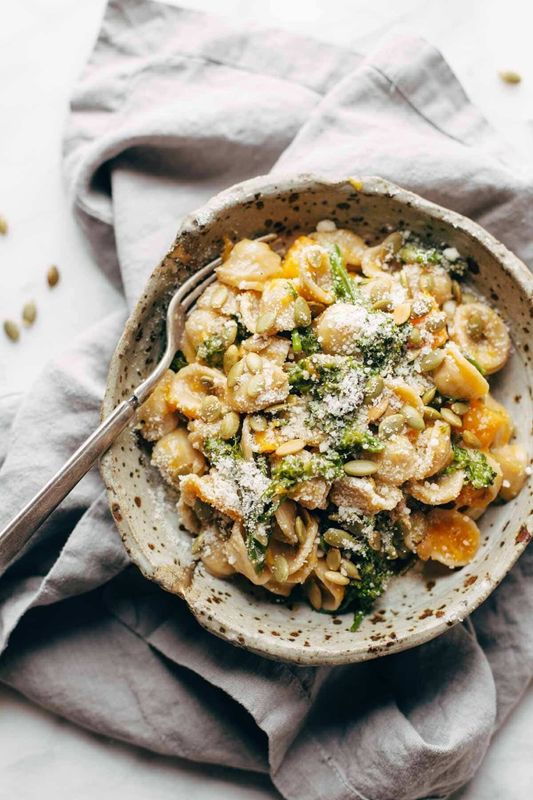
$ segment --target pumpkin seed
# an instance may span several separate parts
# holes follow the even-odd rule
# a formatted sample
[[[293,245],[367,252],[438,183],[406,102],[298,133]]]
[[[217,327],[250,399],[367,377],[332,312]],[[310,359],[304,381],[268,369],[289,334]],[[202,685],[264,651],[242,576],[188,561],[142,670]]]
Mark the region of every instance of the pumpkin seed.
[[[411,303],[402,303],[395,308],[393,312],[393,319],[396,325],[401,325],[405,323],[409,319],[411,312]]]
[[[294,304],[294,320],[297,327],[306,327],[310,325],[312,317],[311,310],[306,300],[302,297],[298,297]]]
[[[6,320],[3,324],[4,330],[9,339],[14,342],[18,341],[20,335],[20,331],[18,325],[14,322],[10,320]]]
[[[399,274],[400,283],[404,288],[408,288],[408,280],[407,275],[404,269],[402,269]]]
[[[369,421],[374,422],[378,420],[384,414],[387,409],[389,405],[389,399],[385,397],[377,403],[375,405],[371,405],[368,410],[367,415]]]
[[[236,364],[239,359],[239,348],[233,344],[228,347],[224,354],[223,359],[223,368],[225,373],[228,374],[233,366]]]
[[[410,346],[417,347],[422,344],[422,336],[421,332],[418,328],[414,327],[409,332],[408,342]]]
[[[258,373],[261,370],[263,362],[262,358],[255,352],[251,352],[245,357],[246,366],[249,371],[254,374]]]
[[[215,290],[212,295],[211,300],[211,306],[214,308],[221,308],[227,300],[229,292],[226,286],[220,284]]]
[[[267,420],[262,416],[254,415],[249,418],[250,422],[249,424],[253,431],[258,432],[264,432],[267,428]]]
[[[330,528],[325,531],[323,537],[326,543],[333,547],[337,547],[341,549],[349,549],[354,547],[357,545],[357,541],[354,536],[341,529],[334,528]]]
[[[324,571],[324,578],[332,583],[337,585],[344,586],[349,584],[349,578],[337,572],[329,570]]]
[[[52,287],[56,286],[60,279],[60,275],[57,266],[53,265],[47,270],[47,280],[49,287],[54,288]]]
[[[254,398],[258,396],[263,390],[265,385],[263,376],[258,374],[253,374],[249,379],[246,384],[246,393],[250,398]]]
[[[244,360],[240,360],[232,366],[227,375],[227,385],[229,389],[233,388],[236,384],[243,374],[244,370]]]
[[[285,456],[294,454],[301,451],[305,446],[305,441],[301,439],[293,439],[287,441],[283,443],[276,449],[275,454],[278,456]]]
[[[37,311],[35,303],[29,302],[24,305],[22,312],[22,318],[24,322],[27,326],[31,326],[34,322],[37,315]]]
[[[274,561],[272,568],[272,574],[275,580],[279,583],[284,583],[287,579],[289,575],[289,566],[287,561],[285,557],[281,555],[276,555]]]
[[[297,516],[294,523],[295,527],[295,531],[299,542],[302,544],[305,540],[307,532],[305,524],[303,520],[300,516]]]
[[[406,404],[402,408],[401,412],[404,417],[406,422],[409,427],[415,430],[424,430],[425,426],[424,420],[422,415],[413,407]]]
[[[449,408],[442,408],[441,413],[442,419],[446,422],[452,427],[462,427],[462,421],[461,417],[456,414]]]
[[[469,404],[461,402],[456,402],[451,405],[452,411],[456,414],[460,416],[464,415],[468,412],[470,407]]]
[[[457,280],[453,280],[451,288],[452,288],[452,294],[455,301],[460,304],[462,300],[462,290],[460,285]]]
[[[423,373],[429,372],[434,370],[441,365],[444,359],[445,355],[443,350],[438,349],[430,352],[421,357],[420,362],[420,368]]]
[[[467,445],[478,449],[481,448],[481,442],[475,434],[467,430],[462,431],[462,436],[463,442]]]
[[[365,403],[369,404],[379,396],[383,392],[384,386],[384,379],[379,375],[373,375],[367,381],[364,390],[364,399]]]
[[[213,422],[221,418],[222,414],[222,406],[217,397],[210,396],[205,398],[202,402],[200,410],[200,415],[203,420],[207,422]]]
[[[374,530],[369,534],[368,538],[368,542],[370,546],[373,550],[378,551],[381,549],[382,541],[381,532]]]
[[[232,345],[235,341],[237,336],[238,330],[237,324],[235,320],[230,320],[225,323],[222,331],[222,335],[225,347],[227,348]]]
[[[337,548],[330,548],[327,553],[326,558],[326,562],[329,569],[333,571],[337,571],[341,564],[341,551]]]
[[[429,331],[433,333],[437,332],[443,329],[446,325],[446,318],[445,314],[439,313],[434,313],[428,317],[426,322],[426,326]]]
[[[345,572],[347,576],[351,579],[356,580],[360,580],[360,574],[357,568],[352,562],[347,559],[342,559],[341,564],[341,571]]]
[[[7,220],[2,216],[0,216],[0,235],[7,235],[9,228]]]
[[[272,327],[277,317],[277,313],[275,309],[270,309],[259,316],[256,322],[256,332],[260,334],[265,332]]]
[[[317,611],[321,609],[322,605],[322,593],[317,583],[313,579],[308,583],[307,590],[307,596],[310,603],[313,608]]]
[[[436,409],[430,406],[424,406],[423,410],[423,414],[425,418],[432,420],[442,419],[441,413]]]
[[[358,477],[367,476],[376,472],[379,468],[378,464],[372,461],[363,459],[357,459],[345,463],[343,468],[345,473],[349,476]]]
[[[518,72],[511,70],[504,70],[499,72],[499,76],[502,81],[508,84],[515,85],[521,83],[522,77]]]
[[[200,533],[199,535],[194,538],[191,547],[191,551],[192,555],[197,555],[202,549],[204,537],[204,533]]]
[[[383,438],[388,438],[400,432],[403,428],[406,420],[402,414],[392,414],[381,421],[378,428],[378,435]]]
[[[433,386],[425,392],[422,396],[422,401],[426,406],[430,404],[433,400],[435,397],[437,391],[436,386]]]
[[[225,440],[232,438],[237,433],[240,422],[240,417],[236,412],[232,411],[225,414],[220,425],[219,432],[220,437]]]
[[[371,307],[374,312],[379,310],[384,311],[390,311],[392,308],[392,304],[390,298],[384,297],[373,303]]]

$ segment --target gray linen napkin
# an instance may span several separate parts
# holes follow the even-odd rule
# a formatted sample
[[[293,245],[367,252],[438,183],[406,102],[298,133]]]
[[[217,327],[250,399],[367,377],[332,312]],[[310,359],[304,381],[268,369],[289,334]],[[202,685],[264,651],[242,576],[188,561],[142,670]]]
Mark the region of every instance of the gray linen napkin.
[[[0,524],[18,509],[96,425],[108,362],[126,316],[148,275],[173,238],[178,218],[228,184],[270,170],[380,174],[479,220],[529,263],[533,263],[533,244],[530,240],[533,179],[530,164],[512,163],[501,141],[468,100],[440,54],[418,38],[394,37],[366,56],[279,32],[244,29],[194,13],[143,0],[111,0],[94,52],[76,90],[65,145],[65,166],[74,206],[102,269],[124,290],[124,304],[82,337],[63,358],[45,369],[31,395],[17,404],[0,399],[0,431],[7,431],[0,447]],[[203,631],[181,602],[144,580],[129,564],[108,511],[96,470],[84,479],[0,582],[0,679],[46,707],[93,730],[170,755],[268,773],[280,792],[292,800],[359,798],[406,800],[449,794],[474,775],[495,730],[521,696],[533,672],[533,553],[527,552],[491,598],[466,622],[426,645],[370,663],[339,668],[292,668],[238,650]]]

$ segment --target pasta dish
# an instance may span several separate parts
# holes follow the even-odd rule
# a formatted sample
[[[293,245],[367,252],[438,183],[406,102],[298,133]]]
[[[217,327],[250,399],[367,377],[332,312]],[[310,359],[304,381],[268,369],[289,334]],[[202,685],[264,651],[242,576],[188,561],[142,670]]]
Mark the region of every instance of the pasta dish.
[[[138,414],[137,426],[152,448],[151,460],[165,481],[179,491],[178,513],[192,537],[192,554],[213,576],[226,577],[236,574],[280,597],[302,593],[316,611],[354,613],[354,631],[393,575],[401,572],[416,559],[437,561],[450,568],[460,568],[474,559],[481,539],[476,521],[491,503],[510,501],[521,489],[529,471],[525,450],[513,441],[513,426],[508,411],[490,395],[489,378],[506,364],[512,347],[504,320],[465,281],[472,263],[447,243],[428,243],[406,231],[391,231],[380,244],[369,246],[356,234],[324,219],[314,231],[288,241],[227,240],[215,281],[205,290],[186,320],[182,345],[173,363]]]

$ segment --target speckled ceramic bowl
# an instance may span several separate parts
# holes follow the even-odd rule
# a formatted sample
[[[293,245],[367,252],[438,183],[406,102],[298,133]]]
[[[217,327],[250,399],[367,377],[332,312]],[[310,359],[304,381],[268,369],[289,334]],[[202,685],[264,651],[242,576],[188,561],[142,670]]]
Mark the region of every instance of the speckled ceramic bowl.
[[[176,494],[166,488],[150,463],[140,438],[128,428],[103,458],[101,467],[114,517],[130,557],[146,577],[185,600],[200,623],[216,635],[264,656],[302,664],[337,664],[359,661],[411,647],[433,638],[471,613],[503,579],[531,538],[526,525],[532,506],[532,489],[527,487],[512,503],[490,509],[481,519],[482,545],[473,563],[454,572],[434,565],[418,565],[394,581],[355,634],[349,631],[352,617],[314,613],[306,604],[276,604],[267,594],[238,579],[220,580],[208,575],[200,564],[194,568],[190,553],[190,536],[180,525],[175,508]],[[530,353],[533,279],[526,266],[477,224],[378,178],[333,182],[309,174],[283,178],[260,177],[226,190],[185,220],[168,255],[155,270],[127,324],[111,363],[103,409],[104,416],[151,370],[160,353],[165,309],[173,292],[185,277],[220,253],[223,234],[252,238],[266,232],[307,231],[325,217],[354,230],[370,242],[380,240],[390,228],[406,228],[454,246],[480,266],[471,279],[509,321],[515,349],[511,360],[493,383],[495,395],[511,410],[519,440],[528,444],[532,418],[532,366]]]

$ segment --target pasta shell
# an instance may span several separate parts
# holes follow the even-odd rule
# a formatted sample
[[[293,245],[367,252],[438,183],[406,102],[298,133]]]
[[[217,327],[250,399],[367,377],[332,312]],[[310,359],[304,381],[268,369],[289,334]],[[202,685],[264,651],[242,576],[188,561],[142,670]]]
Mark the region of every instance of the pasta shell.
[[[403,242],[403,235],[399,232],[393,232],[384,239],[380,244],[366,249],[362,257],[361,263],[362,271],[366,276],[371,277],[381,272],[402,246]]]
[[[300,283],[299,292],[307,300],[331,306],[335,299],[333,288],[333,282],[328,252],[316,244],[309,247],[302,251],[299,271]]]
[[[177,428],[157,441],[152,452],[151,463],[158,468],[162,476],[169,484],[177,486],[179,482],[179,477],[186,474],[191,473],[202,475],[206,469],[205,459],[201,452],[194,448],[189,440],[187,432],[184,428]]]
[[[360,267],[363,256],[367,249],[363,239],[351,231],[342,228],[332,231],[312,232],[309,237],[325,248],[329,248],[337,245],[347,266]]]
[[[443,421],[437,420],[434,424],[428,427],[419,435],[416,445],[417,462],[413,477],[418,480],[422,480],[432,476],[444,469],[452,461],[453,455],[449,425]]]
[[[137,412],[137,425],[143,437],[149,441],[156,441],[176,428],[178,423],[178,418],[173,407],[169,403],[168,394],[175,375],[173,371],[167,370],[149,397],[140,407]]]
[[[243,341],[241,344],[243,351],[259,353],[263,358],[266,358],[281,366],[285,363],[290,347],[290,343],[288,339],[275,336],[271,336],[255,334],[255,335]]]
[[[267,359],[261,359],[261,367],[256,373],[252,374],[247,370],[245,358],[236,364],[242,364],[243,368],[241,373],[234,383],[227,389],[226,399],[229,406],[236,411],[242,413],[253,413],[269,406],[283,401],[289,395],[289,387],[287,375],[278,365]],[[251,392],[252,382],[257,391]]]
[[[202,562],[209,573],[214,576],[222,578],[230,576],[236,572],[235,565],[231,563],[228,558],[227,547],[227,540],[222,537],[221,533],[216,526],[204,526],[202,530],[202,548],[200,556]]]
[[[497,313],[484,303],[470,303],[458,307],[454,316],[452,338],[462,350],[476,360],[487,374],[493,374],[502,368],[508,360],[511,344],[509,334],[503,321]]]
[[[454,501],[458,496],[463,486],[464,480],[464,473],[461,469],[452,473],[438,477],[433,480],[417,481],[409,482],[408,489],[409,494],[419,501],[428,505],[440,505]]]
[[[420,295],[422,283],[424,293],[431,295],[440,307],[446,302],[452,298],[452,281],[448,272],[444,269],[436,265],[427,270],[422,268],[419,264],[405,264],[402,270],[407,287],[412,297],[416,297]]]
[[[261,292],[266,282],[274,278],[282,276],[281,257],[271,249],[267,243],[255,240],[243,239],[234,246],[228,258],[216,271],[219,281],[244,291],[251,290]]]
[[[266,282],[259,306],[259,319],[268,312],[273,317],[271,326],[266,332],[269,334],[274,334],[281,331],[289,331],[297,327],[295,320],[295,301],[298,296],[294,281],[283,279],[278,279]]]
[[[315,330],[322,349],[326,354],[350,355],[358,351],[360,338],[368,321],[368,314],[362,306],[354,306],[353,304],[337,302],[325,310],[315,321]]]
[[[384,511],[391,511],[402,501],[403,497],[401,490],[392,485],[386,484],[369,477],[365,478],[353,477],[343,477],[334,481],[330,494],[330,501],[340,507],[355,507],[368,514],[374,514]]]
[[[388,439],[383,450],[374,459],[378,465],[378,469],[375,474],[375,477],[383,482],[395,486],[399,486],[414,476],[417,469],[417,456],[415,448],[407,436],[397,434]]]
[[[502,483],[500,491],[500,495],[504,500],[508,501],[516,497],[523,487],[527,477],[528,458],[525,450],[522,446],[517,444],[509,445],[508,444],[492,450],[491,454],[498,463],[502,472]]]
[[[203,308],[199,308],[192,311],[185,321],[185,332],[192,347],[195,353],[207,337],[220,332],[221,326],[221,320],[226,319],[219,314],[211,310]]]
[[[235,288],[224,285],[217,281],[208,286],[196,302],[196,308],[209,310],[230,317],[235,316],[239,310],[239,293]]]
[[[325,558],[319,558],[313,571],[313,575],[318,582],[322,593],[322,608],[326,611],[332,612],[337,610],[343,601],[345,593],[345,587],[337,584],[327,579],[326,574],[329,570]]]
[[[220,371],[196,363],[190,364],[183,368],[174,376],[168,392],[168,401],[171,407],[178,410],[186,416],[193,419],[199,417],[202,409],[202,403],[207,396],[214,395],[223,399],[226,389],[226,378]]]
[[[423,538],[416,547],[417,555],[423,560],[433,559],[451,568],[463,566],[471,562],[478,550],[480,539],[480,532],[475,522],[468,517],[454,510],[434,509],[425,516],[425,530]]]
[[[260,298],[260,294],[256,292],[248,291],[243,293],[239,297],[239,313],[241,321],[247,330],[255,334],[257,320],[259,316]]]
[[[481,398],[489,392],[489,384],[476,367],[467,360],[462,354],[455,343],[451,342],[446,346],[444,361],[433,373],[433,380],[440,393],[445,396],[468,400]]]
[[[472,519],[478,519],[496,498],[502,486],[503,478],[502,470],[498,461],[489,454],[485,454],[488,462],[496,474],[493,483],[488,487],[484,489],[476,489],[470,484],[465,484],[457,499],[455,504],[457,509],[462,513],[466,514]]]
[[[233,483],[215,470],[213,468],[209,473],[201,476],[189,474],[181,478],[180,485],[181,495],[185,504],[193,508],[198,500],[235,521],[240,521],[242,517],[240,502]]]

